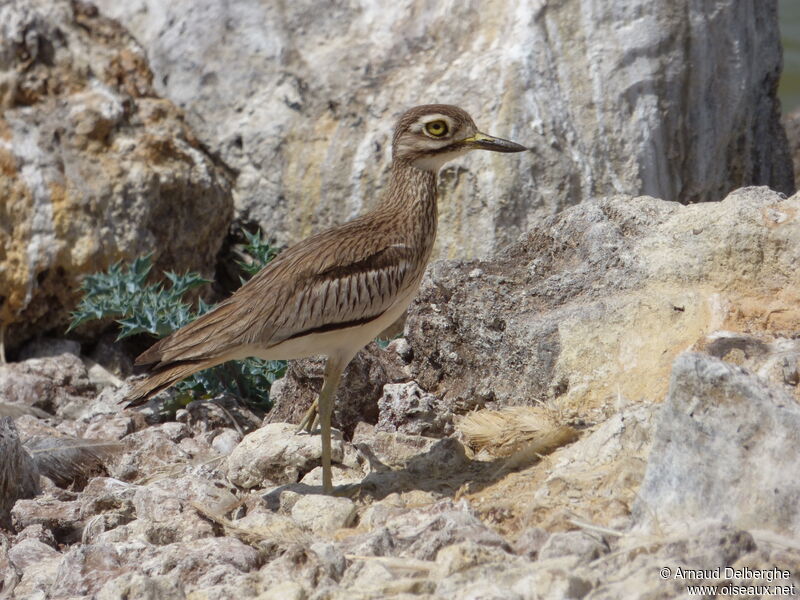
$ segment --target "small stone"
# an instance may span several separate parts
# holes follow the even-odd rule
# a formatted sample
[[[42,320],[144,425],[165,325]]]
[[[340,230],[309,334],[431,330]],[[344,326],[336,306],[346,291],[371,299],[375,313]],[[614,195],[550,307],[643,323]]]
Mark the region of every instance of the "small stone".
[[[319,435],[312,435],[296,432],[297,426],[287,423],[271,423],[245,436],[229,456],[227,460],[229,480],[235,485],[247,489],[259,486],[284,484],[297,482],[301,474],[309,471],[321,462],[321,441]],[[333,429],[332,436],[332,461],[341,462],[343,455],[343,444],[341,433]]]
[[[334,486],[350,484],[358,484],[363,480],[364,476],[362,472],[350,469],[332,465],[332,479]],[[322,486],[323,478],[323,471],[321,465],[311,470],[301,479],[301,483],[310,486]]]
[[[150,543],[162,545],[214,536],[214,524],[195,510],[195,505],[213,514],[224,515],[238,500],[228,489],[204,478],[193,476],[185,476],[174,479],[164,479],[137,488],[132,499],[137,519],[144,530],[145,535]]]
[[[270,510],[286,515],[290,514],[294,503],[304,495],[295,490],[292,484],[287,486],[278,486],[264,493],[263,499]]]
[[[141,480],[165,472],[178,473],[183,465],[187,464],[191,457],[175,442],[171,438],[175,432],[157,425],[127,435],[123,440],[128,451],[123,454],[109,465],[109,473],[112,477],[123,480]],[[179,423],[172,423],[171,425],[186,426]]]
[[[410,363],[413,359],[413,349],[407,340],[403,337],[391,341],[387,347],[387,351],[394,351],[401,359],[406,364]]]
[[[328,576],[335,580],[339,580],[347,567],[347,561],[343,553],[337,544],[329,542],[317,542],[310,545],[310,550],[316,554],[321,564],[326,566]]]
[[[134,420],[130,416],[124,415],[118,415],[113,417],[109,417],[103,416],[87,426],[81,437],[89,439],[106,440],[118,440],[133,432],[135,427]]]
[[[439,566],[444,577],[482,564],[504,562],[508,561],[512,556],[497,547],[485,546],[480,545],[473,541],[467,540],[440,549],[436,556],[436,562]]]
[[[9,550],[8,557],[16,568],[23,571],[30,566],[49,560],[60,557],[60,553],[50,546],[35,539],[26,539],[17,543]]]
[[[85,519],[106,511],[111,511],[131,517],[134,513],[133,498],[139,486],[124,482],[113,478],[103,477],[94,477],[85,487],[81,496],[81,517]]]
[[[598,536],[581,531],[571,531],[553,533],[544,544],[539,552],[539,559],[543,560],[567,556],[578,556],[582,562],[589,562],[608,552],[607,545]]]
[[[359,559],[356,559],[347,570],[340,583],[345,589],[363,589],[368,587],[372,590],[383,591],[385,586],[397,580],[397,575],[391,571],[388,567],[379,561]]]
[[[422,390],[417,383],[412,381],[407,383],[389,384],[384,385],[383,394],[378,403],[379,409],[378,430],[393,432],[400,432],[412,435],[423,435],[433,437],[443,437],[449,435],[453,432],[453,413],[445,408],[439,398]]]
[[[54,356],[32,358],[22,362],[0,365],[0,398],[7,402],[22,404],[37,408],[60,417],[77,418],[84,416],[84,411],[91,410],[91,404],[97,393],[94,386],[89,381],[86,369],[80,358],[70,353],[64,353]]]
[[[96,600],[168,600],[184,598],[184,592],[183,585],[170,576],[149,576],[139,573],[131,572],[106,582],[96,595]]]
[[[211,440],[211,447],[222,456],[226,456],[230,455],[243,438],[238,431],[228,428],[224,428]]]
[[[70,543],[78,540],[84,523],[80,515],[80,501],[60,501],[48,495],[43,495],[30,500],[18,500],[11,511],[12,522],[16,531],[32,525],[38,524],[53,532],[58,542],[63,543]]]
[[[57,544],[53,535],[52,531],[39,524],[34,524],[23,529],[16,537],[16,542],[18,543],[27,539],[34,539],[51,547],[55,548]]]
[[[82,545],[78,544],[71,547],[59,564],[56,580],[51,591],[53,597],[72,597],[86,595],[90,596],[99,591],[107,581],[120,575],[123,569],[122,563],[115,547],[109,544],[92,544]]]
[[[323,535],[329,535],[339,529],[348,527],[354,520],[356,513],[356,507],[353,501],[347,498],[342,498],[323,495],[306,495],[297,500],[291,510],[291,515],[299,524],[315,533]]]
[[[193,585],[200,588],[218,585],[258,568],[262,561],[258,550],[235,538],[229,537],[215,536],[167,544],[156,552],[145,553],[143,558],[136,560],[136,568],[142,572],[163,572],[168,564],[170,577],[186,586]]]
[[[287,581],[271,585],[270,589],[258,595],[254,600],[306,600],[308,596],[303,586],[295,582]]]

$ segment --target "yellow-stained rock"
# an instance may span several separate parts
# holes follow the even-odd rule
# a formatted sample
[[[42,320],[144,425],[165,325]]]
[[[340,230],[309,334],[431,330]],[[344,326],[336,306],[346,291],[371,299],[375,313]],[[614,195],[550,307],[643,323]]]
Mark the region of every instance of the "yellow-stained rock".
[[[5,63],[0,61],[0,78],[6,86],[4,111],[0,123],[0,325],[7,327],[6,344],[12,346],[34,334],[65,326],[76,299],[81,276],[152,251],[156,271],[195,269],[209,275],[232,216],[232,198],[227,176],[202,148],[184,122],[180,109],[156,96],[145,54],[126,31],[88,4],[62,2],[51,5],[32,3],[13,3],[2,8],[6,36],[0,36]]]

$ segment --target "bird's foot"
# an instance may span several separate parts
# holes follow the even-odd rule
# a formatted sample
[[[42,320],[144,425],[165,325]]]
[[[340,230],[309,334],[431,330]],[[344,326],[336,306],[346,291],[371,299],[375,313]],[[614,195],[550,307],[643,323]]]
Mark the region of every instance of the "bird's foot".
[[[346,484],[334,486],[332,490],[329,494],[334,497],[345,497],[354,500],[361,496],[362,488],[362,483],[349,483],[351,484]]]

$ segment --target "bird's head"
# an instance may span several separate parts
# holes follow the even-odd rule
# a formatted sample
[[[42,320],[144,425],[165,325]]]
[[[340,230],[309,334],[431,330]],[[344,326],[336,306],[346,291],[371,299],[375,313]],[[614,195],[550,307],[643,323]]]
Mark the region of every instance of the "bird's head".
[[[452,105],[433,104],[417,106],[407,111],[399,118],[393,137],[393,160],[410,163],[417,168],[436,173],[447,162],[472,150],[478,149],[509,153],[527,150],[524,146],[479,132],[471,117],[462,109]]]

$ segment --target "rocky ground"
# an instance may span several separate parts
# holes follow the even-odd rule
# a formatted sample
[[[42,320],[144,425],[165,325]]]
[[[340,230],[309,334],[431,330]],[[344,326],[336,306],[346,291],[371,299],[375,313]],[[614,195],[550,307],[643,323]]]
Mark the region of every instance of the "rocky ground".
[[[81,353],[78,343],[39,340],[28,345],[21,361],[0,367],[0,444],[9,460],[2,475],[0,558],[3,592],[11,598],[556,598],[683,598],[690,583],[800,586],[800,488],[795,473],[800,445],[800,310],[800,195],[787,199],[762,187],[737,191],[719,203],[683,206],[650,198],[614,197],[581,204],[538,226],[494,260],[435,263],[408,318],[406,335],[384,350],[371,345],[353,367],[338,398],[336,419],[343,433],[334,440],[335,484],[360,483],[339,498],[320,495],[319,440],[270,415],[262,427],[261,417],[229,398],[193,402],[170,416],[161,411],[164,396],[137,410],[118,406],[127,384]],[[298,415],[319,384],[318,364],[299,361],[275,391],[276,413],[292,403]],[[679,569],[717,569],[739,570],[717,578],[681,576]],[[369,422],[352,418],[368,393],[376,394]],[[41,439],[61,439],[60,456]]]
[[[0,599],[110,599],[649,598],[686,597],[690,583],[752,586],[705,596],[761,597],[800,590],[800,404],[800,195],[791,196],[800,166],[800,113],[781,120],[776,91],[781,65],[776,2],[663,3],[523,0],[477,11],[474,6],[417,2],[376,9],[367,3],[263,2],[22,0],[0,3],[0,336],[11,362],[0,366]],[[294,426],[321,386],[321,360],[295,361],[271,390],[275,406],[267,415],[228,396],[179,405],[169,391],[137,410],[122,407],[135,348],[115,343],[104,323],[63,336],[84,275],[153,250],[155,269],[194,270],[223,281],[230,228],[260,226],[274,239],[287,244],[371,206],[383,185],[392,119],[406,106],[431,101],[463,103],[486,130],[533,147],[504,161],[479,155],[450,166],[440,174],[441,220],[436,257],[453,258],[432,263],[400,337],[383,349],[373,343],[352,361],[336,397],[334,447],[336,498],[322,495],[318,436],[295,433]]]

